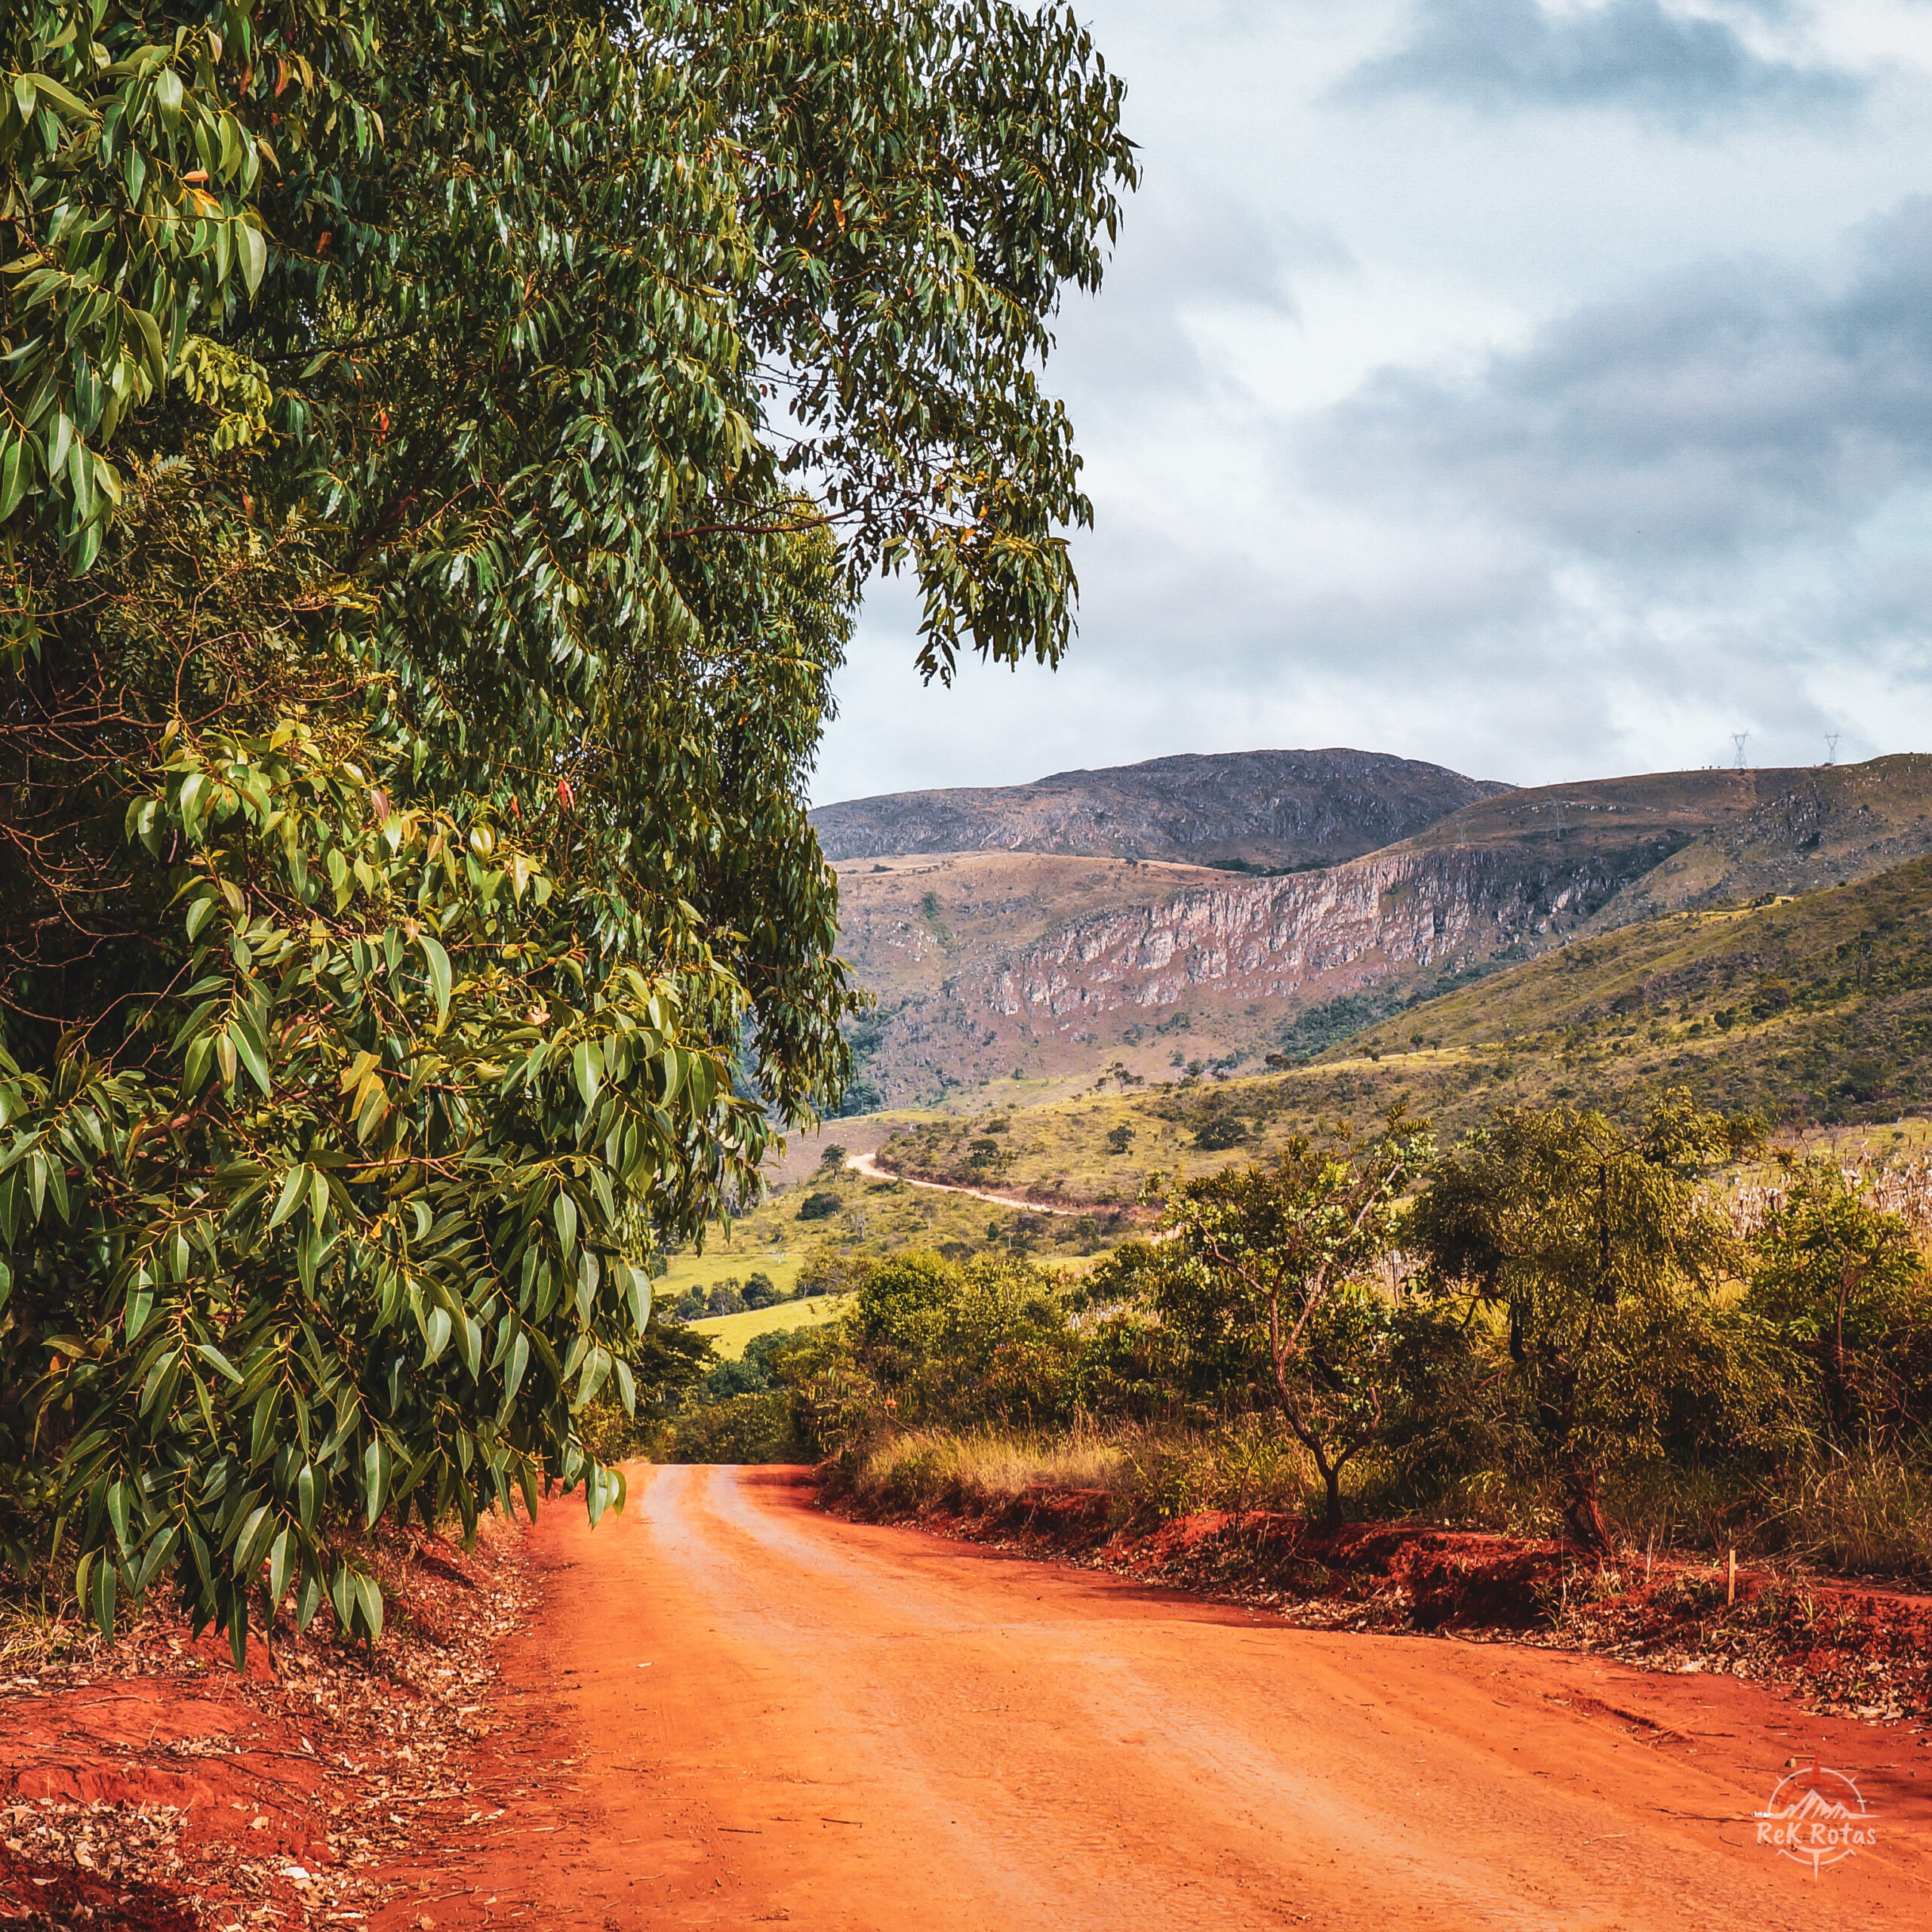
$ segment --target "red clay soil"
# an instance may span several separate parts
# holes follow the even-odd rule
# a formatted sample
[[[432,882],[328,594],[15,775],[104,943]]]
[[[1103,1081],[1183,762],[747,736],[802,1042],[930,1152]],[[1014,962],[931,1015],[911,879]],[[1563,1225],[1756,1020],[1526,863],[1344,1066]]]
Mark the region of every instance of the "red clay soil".
[[[1007,1932],[1008,1928],[1455,1928],[1490,1926],[1598,1932],[1932,1924],[1932,1753],[1920,1728],[1807,1715],[1788,1693],[1726,1675],[1662,1673],[1598,1654],[1292,1625],[1275,1612],[900,1527],[846,1521],[818,1509],[808,1471],[635,1468],[629,1507],[591,1533],[576,1509],[549,1512],[531,1539],[540,1613],[503,1647],[499,1729],[473,1768],[472,1823],[451,1817],[438,1848],[386,1873],[407,1894],[371,1918],[376,1928],[531,1925],[563,1932],[785,1923],[836,1932]],[[1814,1756],[1863,1794],[1871,1842],[1817,1872],[1761,1842],[1757,1818],[1789,1770]]]
[[[1264,1512],[1201,1512],[1153,1525],[1116,1521],[1116,1500],[1103,1492],[1041,1491],[984,1507],[956,1496],[906,1515],[854,1509],[875,1520],[898,1521],[1029,1555],[1067,1558],[1141,1580],[1170,1583],[1266,1606],[1305,1626],[1512,1638],[1561,1648],[1598,1651],[1673,1672],[1730,1673],[1797,1687],[1808,1706],[1832,1714],[1886,1720],[1932,1716],[1932,1596],[1746,1564],[1731,1578],[1715,1561],[1628,1552],[1605,1564],[1569,1543],[1422,1526],[1360,1523],[1322,1531],[1294,1516]]]
[[[236,1675],[225,1640],[193,1639],[172,1616],[153,1610],[116,1642],[15,1633],[0,1680],[0,1927],[121,1927],[162,1932],[357,1922],[377,1896],[373,1868],[415,1840],[425,1800],[459,1794],[493,1641],[516,1619],[521,1549],[514,1531],[469,1557],[438,1542],[401,1543],[371,1552],[389,1598],[392,1633],[374,1660],[317,1625],[299,1641],[285,1628],[251,1643],[246,1676]]]

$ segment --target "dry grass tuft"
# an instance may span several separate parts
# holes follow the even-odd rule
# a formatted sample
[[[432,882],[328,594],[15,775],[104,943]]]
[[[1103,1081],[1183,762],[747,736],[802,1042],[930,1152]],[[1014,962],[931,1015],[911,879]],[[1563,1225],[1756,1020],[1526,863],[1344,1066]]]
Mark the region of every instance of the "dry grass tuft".
[[[905,1509],[935,1504],[974,1509],[992,1508],[1029,1493],[1100,1492],[1115,1500],[1125,1513],[1169,1518],[1212,1510],[1306,1512],[1321,1487],[1309,1457],[1266,1417],[1248,1417],[1205,1432],[1130,1425],[1078,1429],[1059,1435],[930,1429],[909,1431],[875,1447],[858,1460],[849,1481],[861,1501]]]

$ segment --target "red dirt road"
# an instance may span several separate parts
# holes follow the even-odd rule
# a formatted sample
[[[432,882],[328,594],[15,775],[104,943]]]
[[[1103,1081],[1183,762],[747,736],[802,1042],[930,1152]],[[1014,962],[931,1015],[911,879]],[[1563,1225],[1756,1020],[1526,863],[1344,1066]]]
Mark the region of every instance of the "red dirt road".
[[[1669,1929],[1932,1924],[1932,1755],[1918,1728],[1810,1718],[1788,1699],[1728,1678],[1651,1675],[1601,1659],[1433,1639],[1303,1632],[1262,1614],[906,1531],[849,1523],[817,1511],[800,1471],[633,1468],[630,1505],[592,1534],[574,1507],[553,1508],[536,1533],[545,1583],[541,1617],[505,1660],[512,1723],[485,1778],[503,1814],[451,1831],[442,1857],[377,1924],[598,1928],[792,1924],[821,1932],[1012,1932],[1012,1928],[1414,1928]],[[1816,1747],[1874,1808],[1878,1844],[1815,1876],[1757,1842],[1754,1819],[1792,1758]]]

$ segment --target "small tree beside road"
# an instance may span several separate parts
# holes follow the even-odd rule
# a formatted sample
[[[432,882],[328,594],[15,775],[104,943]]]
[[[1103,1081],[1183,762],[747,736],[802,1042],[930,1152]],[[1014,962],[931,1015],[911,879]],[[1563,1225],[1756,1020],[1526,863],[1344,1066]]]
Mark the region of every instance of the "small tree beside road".
[[[1393,1306],[1359,1279],[1392,1245],[1401,1195],[1435,1157],[1435,1145],[1426,1125],[1409,1122],[1397,1111],[1380,1134],[1358,1152],[1344,1139],[1329,1148],[1297,1135],[1269,1161],[1189,1181],[1171,1196],[1165,1218],[1177,1249],[1171,1264],[1161,1269],[1156,1306],[1195,1351],[1257,1358],[1265,1388],[1293,1436],[1309,1452],[1325,1486],[1327,1522],[1340,1521],[1342,1470],[1375,1438],[1383,1423],[1383,1374],[1391,1342]]]
[[[1666,1097],[1635,1133],[1626,1133],[1601,1113],[1565,1106],[1510,1110],[1435,1167],[1415,1210],[1411,1238],[1426,1258],[1435,1290],[1506,1319],[1508,1355],[1532,1435],[1565,1484],[1565,1521],[1577,1540],[1601,1552],[1613,1541],[1601,1501],[1601,1475],[1608,1462],[1657,1453],[1671,1401],[1698,1392],[1724,1405],[1744,1426],[1769,1403],[1772,1339],[1761,1325],[1715,1301],[1715,1291],[1742,1273],[1745,1254],[1725,1213],[1699,1186],[1704,1174],[1746,1150],[1756,1137],[1748,1125],[1697,1109],[1681,1091]]]

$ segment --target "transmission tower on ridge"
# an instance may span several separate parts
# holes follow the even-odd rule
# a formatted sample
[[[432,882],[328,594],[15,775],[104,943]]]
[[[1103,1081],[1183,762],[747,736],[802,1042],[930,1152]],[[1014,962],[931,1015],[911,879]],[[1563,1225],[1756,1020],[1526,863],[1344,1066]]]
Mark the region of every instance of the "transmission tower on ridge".
[[[1828,749],[1827,766],[1835,764],[1835,749],[1841,734],[1838,733],[1825,734]]]
[[[1735,749],[1734,768],[1742,771],[1746,768],[1745,746],[1751,734],[1747,731],[1731,734]]]

